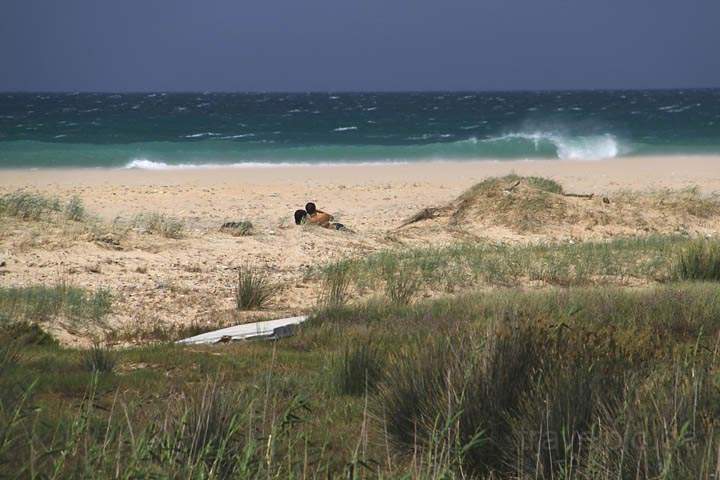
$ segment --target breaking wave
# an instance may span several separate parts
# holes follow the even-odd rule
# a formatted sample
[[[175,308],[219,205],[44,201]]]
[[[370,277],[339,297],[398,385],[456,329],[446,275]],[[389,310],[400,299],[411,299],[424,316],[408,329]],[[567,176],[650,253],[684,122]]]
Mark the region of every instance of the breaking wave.
[[[632,149],[628,146],[623,144],[613,135],[608,133],[599,135],[583,136],[567,136],[550,132],[536,132],[528,133],[523,132],[519,133],[511,133],[481,141],[487,143],[518,142],[531,144],[536,152],[542,152],[548,149],[554,150],[557,158],[569,160],[595,160],[611,158],[630,153]]]

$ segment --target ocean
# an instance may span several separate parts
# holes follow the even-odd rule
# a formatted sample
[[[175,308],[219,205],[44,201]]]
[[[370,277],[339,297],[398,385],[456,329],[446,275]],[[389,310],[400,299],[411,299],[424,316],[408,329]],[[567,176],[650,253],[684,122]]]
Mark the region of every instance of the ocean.
[[[720,89],[692,89],[688,90],[446,93],[120,93],[0,93],[0,168],[97,167],[152,169],[235,167],[264,165],[370,163],[487,159],[510,161],[516,159],[564,159],[586,161],[623,156],[693,154],[720,154]]]

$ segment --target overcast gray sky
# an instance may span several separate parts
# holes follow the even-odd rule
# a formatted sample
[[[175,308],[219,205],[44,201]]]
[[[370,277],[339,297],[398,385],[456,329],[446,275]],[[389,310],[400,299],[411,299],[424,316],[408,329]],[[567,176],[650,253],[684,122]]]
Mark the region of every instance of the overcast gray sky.
[[[304,91],[377,90],[471,90],[720,87],[720,0],[301,0],[1,0],[0,5],[0,90],[65,91]]]

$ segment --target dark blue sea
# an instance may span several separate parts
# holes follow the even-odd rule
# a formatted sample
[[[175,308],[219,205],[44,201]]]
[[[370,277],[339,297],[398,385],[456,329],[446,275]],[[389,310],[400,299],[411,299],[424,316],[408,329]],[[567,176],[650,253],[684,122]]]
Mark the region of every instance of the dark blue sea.
[[[689,90],[473,93],[252,93],[128,93],[114,94],[92,93],[0,93],[0,168],[87,167],[140,168],[162,169],[225,166],[350,163],[480,159],[548,159],[593,160],[623,156],[693,154],[720,154],[720,89]]]

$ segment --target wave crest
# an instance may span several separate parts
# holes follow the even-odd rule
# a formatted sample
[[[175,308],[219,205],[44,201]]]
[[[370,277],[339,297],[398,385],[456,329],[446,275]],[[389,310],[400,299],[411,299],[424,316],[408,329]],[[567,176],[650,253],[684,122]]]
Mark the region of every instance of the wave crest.
[[[505,142],[519,140],[532,142],[536,151],[540,151],[549,146],[554,149],[558,158],[568,160],[597,160],[617,157],[618,155],[630,153],[630,149],[622,144],[614,135],[607,133],[599,135],[579,136],[568,136],[552,132],[515,132],[484,140],[480,142]]]

